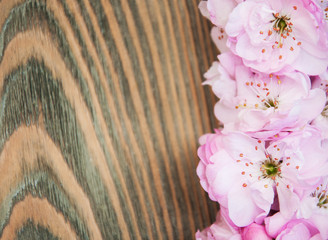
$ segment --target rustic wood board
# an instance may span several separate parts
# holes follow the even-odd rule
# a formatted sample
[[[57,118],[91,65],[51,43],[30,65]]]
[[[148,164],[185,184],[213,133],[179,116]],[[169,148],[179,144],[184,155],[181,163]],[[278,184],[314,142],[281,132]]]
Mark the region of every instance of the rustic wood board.
[[[217,123],[213,116],[213,107],[216,101],[209,88],[202,86],[203,74],[216,57],[217,52],[209,37],[210,23],[199,14],[197,0],[1,0],[0,70],[1,109],[0,118],[0,188],[0,235],[2,239],[192,239],[196,230],[208,225],[214,220],[218,206],[211,202],[200,186],[195,170],[199,160],[196,155],[198,137],[214,128]]]

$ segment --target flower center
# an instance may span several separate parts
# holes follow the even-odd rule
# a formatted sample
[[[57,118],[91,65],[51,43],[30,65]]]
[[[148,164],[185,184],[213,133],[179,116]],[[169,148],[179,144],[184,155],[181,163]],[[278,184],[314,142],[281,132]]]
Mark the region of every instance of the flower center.
[[[278,101],[275,99],[268,99],[264,102],[264,106],[268,108],[272,107],[276,109],[278,108]]]
[[[283,34],[289,32],[287,31],[291,30],[291,23],[288,21],[291,19],[286,16],[283,16],[279,17],[279,13],[277,13],[272,15],[276,18],[275,19],[271,21],[274,22],[273,30],[279,33],[279,34]]]
[[[270,176],[274,176],[276,175],[278,171],[278,167],[276,165],[269,163],[268,163],[264,165],[264,169],[265,169],[267,175]]]
[[[282,48],[283,46],[283,41],[288,38],[287,37],[291,36],[294,41],[297,39],[294,37],[292,37],[292,31],[293,31],[292,27],[293,25],[290,18],[285,15],[284,16],[280,16],[279,13],[274,13],[276,14],[273,14],[274,19],[270,21],[273,23],[273,31],[277,33],[279,37],[279,42],[277,38],[276,40],[274,45],[272,45],[272,47],[273,49],[278,48]],[[292,45],[290,48],[290,51],[294,51],[294,47]],[[281,55],[279,55],[279,60],[280,60],[284,57]],[[300,42],[296,43],[299,45],[302,43]],[[296,6],[294,6],[294,10],[296,8],[297,10]]]
[[[257,109],[266,110],[270,108],[274,108],[274,110],[278,109],[280,104],[279,100],[280,88],[281,81],[279,75],[276,76],[277,80],[273,79],[273,75],[270,73],[268,82],[263,79],[259,80],[254,79],[254,80],[249,82],[245,82],[245,87],[250,90],[250,94],[242,95],[246,98],[240,100],[239,104],[234,107],[237,109]]]
[[[280,166],[282,162],[282,160],[278,161],[273,160],[270,156],[269,158],[265,160],[261,166],[260,170],[261,170],[263,179],[264,178],[275,178],[276,176],[280,176],[280,172],[281,172]]]
[[[316,197],[318,200],[317,206],[320,208],[328,209],[328,199],[327,188],[323,189],[322,183],[319,187],[317,187],[316,191],[311,194],[313,196],[311,197]]]
[[[284,31],[287,26],[286,21],[285,22],[284,18],[279,18],[276,20],[275,27],[278,28],[276,29],[280,31],[280,33],[284,32]]]
[[[279,53],[276,57],[278,62],[285,61],[285,57],[282,53],[287,51],[279,51],[285,47],[289,47],[285,49],[287,49],[291,52],[293,52],[297,49],[302,45],[301,41],[297,40],[297,36],[293,32],[293,24],[291,20],[291,16],[295,13],[291,12],[287,14],[281,14],[278,12],[272,13],[273,19],[267,22],[269,28],[266,34],[262,29],[259,31],[260,37],[266,43],[270,43],[272,48],[277,50],[278,48]],[[268,46],[259,49],[259,52],[263,54],[264,57],[269,57],[265,54],[271,54],[271,51],[268,51]],[[291,11],[297,11],[298,6],[292,6]]]
[[[323,194],[319,199],[319,201],[317,205],[317,206],[321,208],[322,207],[326,209],[327,209],[328,201],[328,196],[325,194]]]
[[[328,118],[328,102],[326,102],[326,105],[321,113],[322,116],[326,118]]]

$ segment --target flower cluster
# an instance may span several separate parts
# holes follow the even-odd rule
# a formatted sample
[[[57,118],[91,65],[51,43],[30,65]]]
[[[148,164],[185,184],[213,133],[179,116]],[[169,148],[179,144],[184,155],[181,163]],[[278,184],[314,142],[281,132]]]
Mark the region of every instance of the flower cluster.
[[[220,99],[214,108],[215,115],[224,127],[201,137],[198,152],[200,160],[197,171],[202,186],[212,200],[220,203],[220,210],[215,223],[201,232],[196,233],[196,240],[213,239],[328,239],[328,45],[328,0],[208,0],[200,2],[199,7],[202,14],[214,24],[211,35],[220,52],[218,59],[205,74],[205,84],[210,85],[214,93]]]

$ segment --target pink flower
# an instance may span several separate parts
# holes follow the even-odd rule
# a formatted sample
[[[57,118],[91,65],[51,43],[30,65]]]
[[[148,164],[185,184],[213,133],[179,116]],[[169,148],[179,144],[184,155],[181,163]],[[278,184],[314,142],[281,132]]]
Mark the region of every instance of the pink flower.
[[[328,65],[328,45],[326,31],[326,22],[318,21],[316,15],[322,14],[322,9],[320,8],[310,10],[305,1],[295,0],[247,0],[237,5],[231,13],[227,22],[225,30],[228,35],[228,45],[232,51],[243,59],[244,64],[258,71],[268,73],[283,73],[297,70],[310,75],[317,75],[325,71]]]
[[[310,122],[320,114],[325,106],[326,98],[325,92],[321,89],[311,89],[311,83],[309,77],[302,73],[293,71],[282,76],[270,74],[255,73],[243,65],[239,57],[235,56],[231,53],[224,53],[219,56],[220,63],[214,62],[211,68],[205,75],[206,80],[205,84],[211,85],[214,93],[221,99],[215,106],[215,115],[224,125],[224,132],[237,131],[245,132],[255,137],[264,139],[273,136],[282,131],[289,131],[296,128],[301,127]]]
[[[300,197],[306,190],[310,189],[320,181],[322,177],[328,172],[328,156],[326,156],[328,146],[322,146],[320,133],[314,128],[307,127],[304,131],[291,134],[280,141],[269,143],[255,139],[241,133],[235,133],[223,134],[219,132],[215,134],[206,135],[198,151],[199,156],[201,160],[197,169],[197,173],[204,188],[209,194],[211,199],[219,202],[221,206],[228,209],[229,217],[234,224],[239,227],[244,227],[254,222],[261,224],[269,212],[277,193],[280,211],[287,217],[294,214]]]
[[[323,239],[328,239],[328,180],[326,177],[322,184],[321,184],[312,191],[312,193],[303,198],[300,203],[299,208],[296,215],[298,219],[305,219],[319,230],[320,234]]]
[[[240,154],[244,154],[249,152],[249,148],[254,149],[254,151],[250,151],[249,158],[254,159],[256,162],[265,159],[265,153],[262,151],[256,151],[254,147],[258,144],[256,140],[242,134],[236,134],[224,135],[219,132],[216,134],[206,135],[206,142],[199,148],[198,153],[201,160],[197,169],[197,173],[204,188],[209,194],[211,199],[220,203],[221,207],[227,209],[229,217],[234,224],[240,227],[246,226],[252,223],[255,218],[268,215],[273,199],[274,194],[272,189],[268,188],[267,191],[258,191],[256,185],[252,186],[249,181],[245,181],[244,176],[246,173],[243,168],[242,164],[246,164],[250,167],[251,163],[247,160],[244,161],[240,160]],[[259,165],[258,169],[258,175],[261,174]],[[237,144],[241,149],[235,149]],[[267,193],[268,194],[262,194],[262,192]],[[239,152],[243,150],[244,153]],[[256,163],[258,166],[260,163]]]
[[[240,229],[238,228],[233,227],[227,222],[221,211],[217,213],[216,220],[211,226],[205,229],[201,232],[197,230],[196,236],[196,240],[241,240]]]
[[[299,203],[294,204],[298,206],[294,215],[286,218],[281,211],[272,216],[265,219],[266,228],[269,235],[277,239],[328,239],[328,221],[327,223],[328,215],[328,194],[327,177],[325,177],[322,183],[315,187],[305,195],[302,198]]]

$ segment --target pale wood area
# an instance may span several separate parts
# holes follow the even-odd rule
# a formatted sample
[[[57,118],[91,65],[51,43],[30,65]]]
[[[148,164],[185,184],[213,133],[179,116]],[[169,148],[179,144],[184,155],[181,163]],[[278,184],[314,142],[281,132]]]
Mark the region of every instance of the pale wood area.
[[[0,44],[0,89],[1,93],[0,124],[0,235],[1,239],[191,239],[196,231],[209,225],[214,220],[218,206],[209,200],[207,195],[202,189],[196,176],[198,137],[218,126],[212,112],[216,100],[208,87],[202,86],[203,75],[217,55],[217,51],[211,41],[209,32],[211,24],[200,15],[195,0],[0,0],[0,23],[1,27]]]

